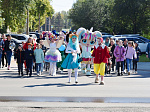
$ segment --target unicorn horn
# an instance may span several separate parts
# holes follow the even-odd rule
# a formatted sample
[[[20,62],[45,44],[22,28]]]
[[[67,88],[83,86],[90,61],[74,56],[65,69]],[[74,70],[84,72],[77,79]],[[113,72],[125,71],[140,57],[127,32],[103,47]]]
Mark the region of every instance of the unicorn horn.
[[[91,27],[90,32],[94,31],[93,30],[93,27]]]

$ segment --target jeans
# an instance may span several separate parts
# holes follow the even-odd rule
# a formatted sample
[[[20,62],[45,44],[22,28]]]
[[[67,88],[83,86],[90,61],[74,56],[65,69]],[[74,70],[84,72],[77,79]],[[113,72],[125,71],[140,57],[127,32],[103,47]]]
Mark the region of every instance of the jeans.
[[[42,63],[36,63],[36,69],[38,74],[39,72],[40,70],[41,72],[41,67]]]
[[[128,73],[131,69],[131,65],[132,59],[128,59],[127,57],[126,61],[127,63],[127,67]]]
[[[41,63],[41,72],[43,72],[44,64],[45,63]]]
[[[9,67],[11,62],[12,51],[6,51],[6,55],[8,64]]]

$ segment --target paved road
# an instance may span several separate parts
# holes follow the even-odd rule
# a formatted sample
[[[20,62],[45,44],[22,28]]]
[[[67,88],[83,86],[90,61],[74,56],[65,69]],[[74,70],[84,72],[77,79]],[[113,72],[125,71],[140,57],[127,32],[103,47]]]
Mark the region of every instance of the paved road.
[[[128,76],[127,75],[119,77],[118,77],[114,74],[110,76],[106,76],[105,79],[105,85],[103,86],[94,83],[95,75],[93,74],[94,75],[88,77],[83,74],[79,74],[79,79],[78,77],[79,84],[76,85],[74,82],[74,75],[72,78],[72,82],[71,84],[67,83],[68,81],[67,71],[63,74],[58,73],[56,77],[50,76],[49,77],[48,72],[44,72],[42,76],[37,77],[35,72],[33,76],[34,77],[29,78],[26,76],[22,77],[24,78],[18,77],[16,65],[13,61],[12,66],[13,67],[9,71],[4,68],[0,70],[0,87],[1,89],[0,96],[48,96],[53,97],[51,96],[60,97],[150,97],[150,72],[148,67],[150,67],[150,63],[139,63],[140,71],[136,74]]]
[[[17,70],[16,65],[13,61],[11,70],[6,70],[6,68],[0,69],[0,111],[2,110],[4,112],[8,110],[8,112],[13,110],[13,112],[17,112],[22,109],[26,112],[32,112],[36,111],[37,112],[41,110],[41,112],[45,112],[51,110],[54,112],[59,110],[64,111],[68,111],[73,110],[77,111],[81,110],[81,112],[86,110],[90,111],[94,111],[111,112],[120,112],[122,111],[127,112],[131,111],[141,112],[145,112],[150,110],[149,106],[150,100],[150,63],[139,63],[139,69],[138,74],[135,74],[128,76],[127,75],[118,77],[114,74],[113,75],[105,76],[105,85],[103,86],[94,83],[95,74],[88,77],[80,73],[78,78],[79,84],[74,84],[74,75],[72,78],[72,83],[68,84],[68,80],[67,71],[63,74],[57,73],[57,76],[53,77],[48,75],[48,72],[44,72],[42,76],[38,76],[34,73],[33,77],[30,78],[26,76],[22,78],[17,76]],[[74,102],[71,107],[67,107],[69,106],[66,102]],[[15,104],[18,105],[17,102],[23,105],[21,106],[15,106]],[[117,106],[111,105],[109,104],[114,102]],[[93,107],[88,108],[90,103]],[[43,105],[40,106],[39,104],[36,105],[38,102]],[[98,108],[93,108],[96,104]],[[45,101],[49,102],[49,104],[44,104],[46,103]],[[133,103],[126,106],[124,106],[129,103]],[[63,105],[58,108],[57,105]],[[104,106],[107,103],[108,106]],[[120,104],[124,102],[126,104]],[[48,105],[45,108],[44,105]],[[131,106],[132,104],[133,108],[130,108]],[[77,107],[73,106],[77,105]],[[14,102],[11,104],[9,103]],[[110,108],[108,107],[110,105]]]
[[[150,104],[136,104],[130,103],[126,104],[122,103],[117,104],[111,103],[70,103],[72,102],[66,103],[60,103],[55,102],[51,103],[47,102],[42,103],[36,102],[28,103],[30,102],[25,103],[27,102],[22,103],[22,102],[7,102],[3,103],[0,103],[0,111],[3,112],[149,112],[150,110]]]

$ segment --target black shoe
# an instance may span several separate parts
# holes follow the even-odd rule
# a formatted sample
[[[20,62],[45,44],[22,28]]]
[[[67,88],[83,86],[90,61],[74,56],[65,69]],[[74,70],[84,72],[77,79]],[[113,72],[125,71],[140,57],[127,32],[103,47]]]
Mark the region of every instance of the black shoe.
[[[121,76],[123,76],[123,72],[121,72]]]
[[[75,81],[76,85],[78,82],[79,81]]]
[[[20,72],[18,72],[18,76],[20,76]]]
[[[120,76],[120,74],[119,72],[117,76]]]
[[[22,76],[24,76],[22,72],[21,75]]]

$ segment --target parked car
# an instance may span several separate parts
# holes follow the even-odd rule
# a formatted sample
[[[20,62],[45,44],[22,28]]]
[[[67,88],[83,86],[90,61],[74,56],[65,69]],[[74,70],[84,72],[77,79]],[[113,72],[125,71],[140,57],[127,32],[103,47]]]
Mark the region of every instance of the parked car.
[[[135,41],[133,42],[137,41],[141,50],[141,52],[146,52],[146,49],[148,42],[143,39],[136,36],[131,36],[117,37],[113,36],[112,38],[116,41],[116,40],[120,40],[124,41],[124,39],[127,39],[129,41]]]
[[[10,34],[13,40],[18,41],[19,40],[21,42],[27,42],[27,41],[29,37],[29,35],[21,34]],[[6,36],[8,35],[7,33]]]
[[[29,32],[29,36],[31,34],[35,34],[38,39],[40,35],[40,34],[36,32]]]
[[[103,35],[102,37],[104,41],[104,43],[107,37],[111,38],[113,35]]]
[[[110,34],[105,32],[101,32],[103,36],[104,35],[112,35]]]

